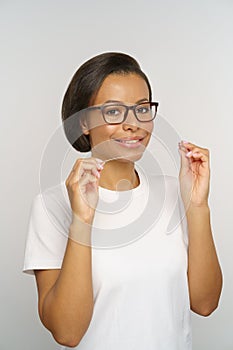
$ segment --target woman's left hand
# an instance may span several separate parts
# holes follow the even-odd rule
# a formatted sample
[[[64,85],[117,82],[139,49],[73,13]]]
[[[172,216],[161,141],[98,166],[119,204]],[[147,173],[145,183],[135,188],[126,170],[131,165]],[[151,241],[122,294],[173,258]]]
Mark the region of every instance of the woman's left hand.
[[[189,142],[181,141],[179,144],[179,152],[181,156],[181,164],[179,176],[181,195],[185,208],[187,209],[189,205],[195,206],[199,207],[208,205],[209,186],[210,178],[209,154],[209,150],[198,146]]]

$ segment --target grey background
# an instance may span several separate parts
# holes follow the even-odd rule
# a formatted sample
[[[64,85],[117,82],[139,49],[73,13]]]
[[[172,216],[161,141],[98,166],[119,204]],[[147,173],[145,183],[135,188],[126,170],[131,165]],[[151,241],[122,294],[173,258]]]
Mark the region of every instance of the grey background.
[[[0,70],[1,92],[1,149],[1,251],[0,298],[1,302],[0,325],[0,349],[48,350],[59,349],[48,332],[40,323],[37,313],[37,298],[34,278],[21,273],[31,200],[40,191],[39,178],[41,157],[51,136],[60,124],[60,113],[61,101],[69,80],[79,65],[92,56],[105,51],[120,51],[129,53],[137,58],[150,78],[154,91],[155,100],[160,101],[160,112],[184,139],[209,148],[211,152],[211,188],[210,201],[214,236],[224,276],[224,287],[219,307],[209,318],[203,318],[193,314],[193,326],[194,350],[229,350],[233,348],[232,317],[233,310],[232,253],[233,240],[231,232],[232,226],[232,150],[231,144],[232,140],[233,60],[233,2],[229,0],[202,0],[184,1],[178,0],[90,1],[71,1],[60,0],[22,1],[0,0],[1,65]]]

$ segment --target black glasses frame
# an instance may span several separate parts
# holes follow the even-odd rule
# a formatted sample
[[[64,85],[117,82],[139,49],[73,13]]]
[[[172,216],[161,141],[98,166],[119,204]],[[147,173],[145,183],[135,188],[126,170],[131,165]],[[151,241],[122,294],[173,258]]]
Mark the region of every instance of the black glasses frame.
[[[108,124],[119,124],[123,123],[126,119],[128,115],[129,110],[133,110],[134,114],[136,119],[140,122],[146,123],[151,121],[155,119],[157,113],[158,105],[159,107],[159,102],[152,102],[148,101],[150,102],[144,102],[140,103],[130,106],[120,103],[116,103],[106,104],[99,106],[88,107],[87,109],[90,110],[101,110],[104,121]],[[104,114],[104,110],[106,107],[110,107],[112,106],[121,106],[125,108],[125,110],[124,117],[122,121],[117,123],[113,122],[114,123],[108,123],[110,122],[106,121]],[[139,106],[148,104],[149,103],[151,107],[152,106],[156,107],[155,112],[153,118],[147,121],[141,121],[138,117],[136,113],[136,108]]]

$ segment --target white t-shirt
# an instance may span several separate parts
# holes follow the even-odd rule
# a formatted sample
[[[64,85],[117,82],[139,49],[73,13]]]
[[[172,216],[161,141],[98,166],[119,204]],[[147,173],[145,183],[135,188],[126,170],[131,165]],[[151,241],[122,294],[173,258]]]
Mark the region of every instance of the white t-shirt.
[[[140,180],[140,185],[133,190],[120,192],[99,188],[99,200],[96,210],[92,233],[92,272],[94,296],[94,308],[92,320],[87,331],[76,349],[84,350],[191,350],[192,346],[190,305],[187,276],[187,248],[188,242],[186,229],[181,221],[182,216],[177,208],[178,182],[177,178],[144,174],[142,170],[136,167]],[[71,208],[64,182],[45,191],[35,197],[32,205],[23,271],[32,274],[34,269],[56,269],[61,267],[67,241],[67,237],[71,220]],[[167,229],[170,221],[169,234]]]

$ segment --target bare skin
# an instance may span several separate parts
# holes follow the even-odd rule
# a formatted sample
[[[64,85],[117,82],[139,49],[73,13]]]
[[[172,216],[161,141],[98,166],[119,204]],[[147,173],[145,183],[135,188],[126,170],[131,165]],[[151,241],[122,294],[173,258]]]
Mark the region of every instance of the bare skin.
[[[92,147],[92,157],[88,159],[78,159],[75,164],[66,181],[66,185],[73,214],[73,220],[71,225],[62,267],[58,270],[43,270],[35,271],[39,298],[39,312],[41,320],[47,329],[49,329],[58,343],[70,347],[78,345],[88,328],[92,317],[94,304],[93,299],[93,294],[91,260],[91,230],[98,198],[98,187],[100,186],[110,189],[119,189],[119,182],[123,179],[127,179],[128,189],[139,186],[139,180],[134,168],[134,162],[142,156],[143,152],[149,141],[153,127],[153,122],[139,123],[131,110],[123,124],[109,125],[103,122],[101,114],[96,115],[97,124],[93,126],[92,121],[83,121],[83,132],[90,135]],[[208,206],[209,168],[208,157],[205,150],[192,144],[184,144],[180,145],[181,160],[180,182],[183,201],[190,197],[190,191],[194,189],[191,184],[195,183],[194,190],[187,214],[190,244],[188,253],[189,261],[188,277],[192,310],[202,315],[210,314],[217,306],[221,290],[221,272],[218,262],[211,232]],[[101,105],[110,99],[130,105],[134,105],[139,101],[148,101],[149,93],[145,81],[140,77],[134,74],[126,75],[111,75],[106,78],[92,103],[94,105]],[[126,150],[116,142],[118,138],[139,136],[143,138],[140,146],[137,150],[133,149]],[[186,153],[192,150],[198,151],[199,155],[186,156]],[[194,167],[196,172],[193,178]],[[127,190],[127,186],[122,189]]]
[[[208,316],[217,308],[222,288],[222,272],[218,260],[212,234],[210,216],[210,211],[208,203],[210,177],[209,156],[209,150],[198,146],[188,142],[180,142],[179,147],[181,158],[181,166],[179,178],[182,198],[185,207],[188,226],[189,241],[188,256],[188,274],[191,309],[195,312],[204,316]]]
[[[121,179],[127,179],[128,188],[137,187],[138,179],[134,169],[133,157],[135,152],[125,152],[125,157],[116,161],[110,161],[114,151],[114,156],[121,155],[122,149],[115,142],[115,138],[137,135],[143,136],[142,145],[135,158],[139,158],[149,141],[153,125],[151,121],[145,125],[136,121],[131,110],[125,123],[118,125],[107,125],[102,122],[102,117],[99,115],[102,124],[95,128],[90,125],[83,125],[83,132],[91,134],[93,150],[93,157],[86,159],[78,159],[66,181],[66,185],[73,214],[73,220],[71,225],[66,249],[62,266],[60,270],[45,270],[35,271],[39,298],[39,314],[42,322],[51,332],[57,342],[66,346],[75,346],[80,342],[90,323],[93,311],[93,293],[91,263],[91,251],[90,240],[91,228],[95,213],[95,209],[98,201],[98,185],[111,189],[115,189]],[[140,100],[149,100],[149,94],[147,86],[143,79],[135,75],[119,76],[113,75],[106,78],[95,99],[92,104],[103,104],[108,99],[134,104]],[[98,159],[97,145],[104,142],[112,145],[111,152],[104,155],[106,163]]]

